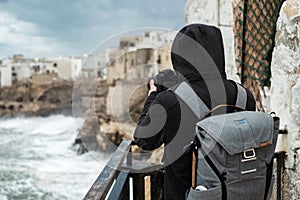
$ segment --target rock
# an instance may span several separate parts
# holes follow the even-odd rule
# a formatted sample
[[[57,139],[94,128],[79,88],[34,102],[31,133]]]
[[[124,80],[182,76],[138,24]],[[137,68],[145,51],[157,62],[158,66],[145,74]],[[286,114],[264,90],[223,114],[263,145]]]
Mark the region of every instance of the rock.
[[[147,161],[150,163],[154,163],[161,164],[162,159],[164,151],[164,147],[162,144],[162,146],[152,152],[151,156]]]
[[[287,168],[292,168],[300,166],[299,151],[297,155],[293,150],[293,149],[300,146],[300,115],[299,111],[300,107],[300,47],[300,2],[296,0],[287,0],[283,5],[280,12],[280,16],[277,22],[277,26],[276,43],[274,48],[271,68],[272,72],[272,81],[270,105],[272,111],[275,111],[281,119],[281,128],[287,125],[288,135],[288,156],[284,166]],[[285,169],[284,173],[282,193],[283,193],[283,199],[299,199],[299,194],[300,188],[299,184],[300,180],[300,174],[299,169],[294,171]]]
[[[0,116],[32,115],[36,115],[45,116],[52,114],[65,114],[70,115],[71,113],[73,85],[73,82],[64,82],[48,85],[36,85],[20,84],[14,85],[10,87],[4,87],[0,88]]]
[[[106,102],[107,114],[111,116],[113,116],[114,120],[121,123],[126,122],[132,122],[132,120],[131,116],[135,116],[134,117],[136,121],[136,116],[129,114],[133,113],[137,106],[138,105],[143,103],[147,96],[147,89],[145,84],[137,81],[133,83],[124,81],[119,81],[117,85],[113,87],[109,87],[108,94]]]
[[[85,118],[83,125],[80,130],[80,137],[82,141],[88,150],[93,150],[98,151],[96,150],[104,151],[108,151],[112,149],[109,146],[110,141],[108,139],[106,135],[103,131],[100,130],[100,125],[99,125],[97,117],[92,115]]]

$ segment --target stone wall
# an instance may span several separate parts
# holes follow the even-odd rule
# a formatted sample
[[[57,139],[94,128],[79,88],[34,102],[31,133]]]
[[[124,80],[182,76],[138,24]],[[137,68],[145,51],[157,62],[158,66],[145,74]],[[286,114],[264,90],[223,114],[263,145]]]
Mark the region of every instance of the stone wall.
[[[229,78],[233,80],[239,81],[239,77],[236,75],[237,71],[235,66],[234,45],[234,39],[232,26],[233,22],[232,7],[232,1],[224,0],[200,0],[202,1],[194,0],[186,0],[186,6],[185,10],[186,14],[186,24],[197,23],[202,23],[212,25],[219,27],[222,33],[225,52],[226,71]]]
[[[300,3],[296,0],[287,0],[282,6],[277,24],[276,44],[273,53],[272,68],[272,84],[270,98],[270,110],[275,111],[281,119],[281,128],[286,127],[288,131],[286,148],[288,155],[285,165],[286,169],[284,172],[283,181],[283,199],[299,199],[300,193],[300,162],[299,158],[300,150],[296,151],[296,147],[300,147],[300,67]]]

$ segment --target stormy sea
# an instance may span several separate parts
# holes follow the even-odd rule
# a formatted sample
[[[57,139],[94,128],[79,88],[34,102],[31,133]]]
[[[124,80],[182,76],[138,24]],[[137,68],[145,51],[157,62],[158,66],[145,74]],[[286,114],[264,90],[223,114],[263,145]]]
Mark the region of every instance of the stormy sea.
[[[37,199],[48,200],[57,199],[61,200],[66,199],[75,200],[82,199],[97,177],[103,168],[107,155],[97,152],[91,152],[81,155],[77,154],[72,144],[77,135],[73,117],[59,115],[55,115],[47,117],[21,117],[4,119],[0,119],[0,200],[23,200]]]

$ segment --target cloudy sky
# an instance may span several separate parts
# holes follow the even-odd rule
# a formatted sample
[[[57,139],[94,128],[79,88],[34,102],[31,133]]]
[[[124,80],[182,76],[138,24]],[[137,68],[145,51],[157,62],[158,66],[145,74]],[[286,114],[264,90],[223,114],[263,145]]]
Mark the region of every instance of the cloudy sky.
[[[87,53],[102,41],[113,35],[136,28],[149,27],[159,27],[177,30],[184,25],[184,4],[185,0],[51,0],[0,0],[0,59],[8,57],[14,54],[23,54],[27,57],[52,57],[60,55],[79,55]]]

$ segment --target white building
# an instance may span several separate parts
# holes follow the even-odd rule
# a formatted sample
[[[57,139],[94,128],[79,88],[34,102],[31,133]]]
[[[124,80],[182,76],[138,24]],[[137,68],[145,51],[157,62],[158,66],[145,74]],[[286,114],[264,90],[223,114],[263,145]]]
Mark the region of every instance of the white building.
[[[4,65],[0,64],[0,87],[8,87],[12,85],[12,75],[11,66],[9,65]]]
[[[53,67],[57,73],[58,77],[63,79],[66,80],[75,80],[78,75],[78,74],[82,67],[82,61],[80,58],[68,57],[61,57],[57,58],[49,59],[50,60],[53,62]]]
[[[176,31],[171,31],[167,30],[163,31],[157,31],[145,31],[144,35],[133,37],[126,37],[120,38],[119,48],[122,49],[134,50],[138,49],[147,48],[159,48],[166,45],[171,45],[176,34]]]
[[[82,59],[73,57],[62,57],[50,59],[45,58],[39,59],[34,59],[24,58],[23,55],[14,55],[13,57],[2,60],[0,64],[1,68],[1,73],[2,77],[1,81],[1,85],[10,85],[19,82],[32,80],[33,76],[37,77],[37,75],[43,76],[48,75],[53,78],[56,77],[66,80],[75,80],[78,74],[82,67]],[[5,78],[3,77],[5,73]]]
[[[32,74],[57,74],[58,72],[57,67],[53,61],[46,59],[39,59],[34,63],[32,63],[31,70],[32,70]]]
[[[24,58],[23,55],[15,55],[11,58],[3,59],[2,64],[10,68],[11,69],[12,83],[15,83],[19,81],[23,81],[28,80],[31,76],[31,66],[35,61],[32,59]]]
[[[72,80],[75,80],[77,77],[79,73],[82,68],[82,59],[73,57],[71,59],[71,70],[72,68],[71,76]]]
[[[82,59],[82,67],[81,76],[86,77],[84,78],[91,77],[105,77],[106,73],[105,75],[104,69],[107,67],[108,59],[105,53],[94,53],[96,54],[85,55]]]
[[[43,74],[57,74],[57,67],[55,67],[52,61],[45,59],[40,59],[36,60],[28,58],[24,58],[23,55],[15,55],[11,58],[3,59],[2,64],[4,65],[11,69],[11,75],[12,83],[20,82],[21,81],[27,81],[31,79],[32,75]]]

